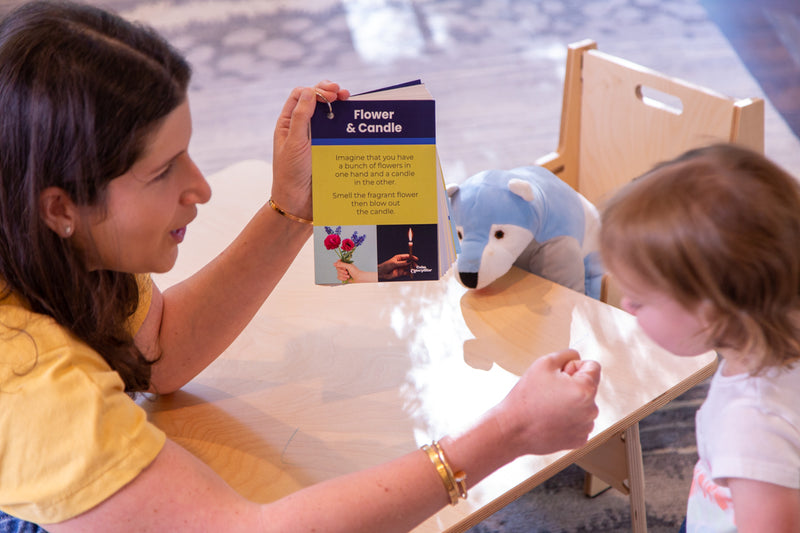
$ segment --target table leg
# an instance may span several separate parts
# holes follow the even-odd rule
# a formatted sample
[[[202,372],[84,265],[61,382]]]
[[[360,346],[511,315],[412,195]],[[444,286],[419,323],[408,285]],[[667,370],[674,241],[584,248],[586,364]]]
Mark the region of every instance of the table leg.
[[[585,486],[585,493],[590,496],[597,494],[604,489],[603,482],[629,496],[630,500],[632,529],[633,533],[646,533],[647,529],[644,493],[644,478],[643,465],[638,423],[612,437],[605,443],[582,458],[576,463],[586,471],[589,476],[598,478],[602,481],[598,483],[593,479],[587,479]]]
[[[644,488],[644,475],[642,453],[639,432],[639,425],[636,423],[627,429],[623,434],[623,438],[625,445],[627,461],[628,477],[628,484],[630,492],[630,498],[632,529],[633,533],[645,533],[647,529]]]

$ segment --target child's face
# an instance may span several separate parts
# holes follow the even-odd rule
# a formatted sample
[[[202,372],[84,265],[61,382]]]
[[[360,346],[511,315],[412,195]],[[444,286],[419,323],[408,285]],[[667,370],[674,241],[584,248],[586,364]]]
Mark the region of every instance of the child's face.
[[[195,218],[197,211],[196,204],[208,202],[211,189],[187,153],[192,127],[188,102],[184,102],[166,117],[163,123],[152,135],[143,155],[128,172],[110,182],[108,186],[104,215],[101,207],[82,207],[90,223],[89,228],[82,229],[78,244],[86,251],[91,268],[137,273],[150,272],[165,272],[173,266],[177,257],[177,246],[183,239],[187,224]]]
[[[623,294],[621,307],[636,317],[639,325],[651,339],[663,348],[678,356],[693,356],[702,354],[713,348],[708,339],[708,323],[704,316],[702,305],[693,311],[687,310],[668,294],[653,289],[637,275],[624,268],[615,272],[615,281],[619,286]]]

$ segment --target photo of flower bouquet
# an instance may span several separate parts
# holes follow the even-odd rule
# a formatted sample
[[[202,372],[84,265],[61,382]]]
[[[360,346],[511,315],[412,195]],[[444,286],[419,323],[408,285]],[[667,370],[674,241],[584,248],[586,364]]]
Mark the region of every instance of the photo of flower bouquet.
[[[338,226],[334,229],[326,225],[324,228],[327,235],[324,240],[324,245],[327,250],[334,250],[341,261],[352,264],[353,262],[353,256],[355,249],[365,241],[366,235],[363,234],[359,235],[355,230],[350,238],[341,239],[341,226]]]

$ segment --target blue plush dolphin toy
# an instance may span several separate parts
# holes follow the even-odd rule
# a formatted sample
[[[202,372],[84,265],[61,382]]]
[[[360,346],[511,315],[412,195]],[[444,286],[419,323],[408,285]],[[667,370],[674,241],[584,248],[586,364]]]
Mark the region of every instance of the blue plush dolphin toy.
[[[447,187],[452,216],[458,231],[461,249],[457,262],[458,279],[465,287],[479,289],[485,287],[507,272],[513,265],[599,299],[603,272],[597,247],[599,216],[596,208],[581,195],[549,171],[536,165],[506,170],[487,170],[472,176],[461,184]]]

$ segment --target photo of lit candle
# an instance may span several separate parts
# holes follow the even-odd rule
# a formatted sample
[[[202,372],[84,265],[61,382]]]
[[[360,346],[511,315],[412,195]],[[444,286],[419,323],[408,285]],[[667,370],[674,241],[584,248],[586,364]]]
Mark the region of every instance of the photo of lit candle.
[[[413,261],[413,232],[411,228],[409,228],[408,231],[408,252],[409,256],[408,260],[409,262]],[[413,278],[413,273],[410,269],[409,274],[410,278]]]

